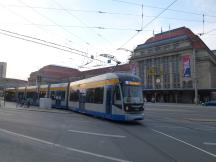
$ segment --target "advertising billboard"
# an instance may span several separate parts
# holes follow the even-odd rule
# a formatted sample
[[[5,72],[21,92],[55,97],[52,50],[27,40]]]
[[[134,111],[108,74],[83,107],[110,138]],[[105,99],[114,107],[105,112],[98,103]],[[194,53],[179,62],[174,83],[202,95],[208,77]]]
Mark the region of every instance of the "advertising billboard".
[[[183,71],[183,76],[184,78],[188,78],[191,77],[191,73],[190,60],[190,56],[189,55],[185,55],[183,56],[182,57]]]

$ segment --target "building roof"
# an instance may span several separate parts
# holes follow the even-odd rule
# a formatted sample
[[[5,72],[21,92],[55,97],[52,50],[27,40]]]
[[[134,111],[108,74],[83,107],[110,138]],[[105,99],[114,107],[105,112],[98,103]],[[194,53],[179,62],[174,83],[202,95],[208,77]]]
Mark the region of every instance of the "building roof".
[[[57,78],[61,78],[66,77],[72,76],[70,75],[76,76],[80,75],[81,72],[79,70],[72,68],[60,66],[54,65],[48,65],[41,68],[41,69],[35,72],[33,72],[32,71],[31,76],[37,75],[46,76]]]
[[[183,39],[189,39],[191,41],[192,45],[192,47],[197,49],[208,48],[202,40],[189,29],[185,27],[182,27],[178,28],[164,32],[157,34],[154,36],[148,39],[144,44],[138,45],[136,49],[147,48],[149,48],[151,44],[152,45],[156,46],[159,45],[166,44],[170,42],[177,41]]]
[[[8,78],[0,78],[0,88],[16,87],[25,86],[27,85],[27,81],[18,79]]]
[[[194,34],[191,30],[185,27],[182,27],[178,28],[164,32],[157,34],[154,36],[148,39],[145,43],[150,43],[158,41],[172,38],[184,35],[191,36],[195,35]]]

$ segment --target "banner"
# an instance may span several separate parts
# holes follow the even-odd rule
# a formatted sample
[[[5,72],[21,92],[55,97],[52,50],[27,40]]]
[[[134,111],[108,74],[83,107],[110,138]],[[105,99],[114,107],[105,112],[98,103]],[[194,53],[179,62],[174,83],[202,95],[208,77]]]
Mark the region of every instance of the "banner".
[[[184,78],[188,78],[191,77],[191,73],[190,60],[190,56],[188,55],[184,55],[186,56],[182,56],[183,71],[183,76]]]

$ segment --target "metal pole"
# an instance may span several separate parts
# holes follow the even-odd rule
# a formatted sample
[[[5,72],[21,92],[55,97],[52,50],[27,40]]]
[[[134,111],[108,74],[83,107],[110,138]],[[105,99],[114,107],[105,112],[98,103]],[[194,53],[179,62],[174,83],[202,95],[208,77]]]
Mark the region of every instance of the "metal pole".
[[[197,104],[198,104],[198,90],[197,83],[196,68],[196,52],[194,48],[193,49],[193,63],[194,75],[194,79],[193,77],[194,81],[194,95],[195,93],[194,99],[194,103]]]

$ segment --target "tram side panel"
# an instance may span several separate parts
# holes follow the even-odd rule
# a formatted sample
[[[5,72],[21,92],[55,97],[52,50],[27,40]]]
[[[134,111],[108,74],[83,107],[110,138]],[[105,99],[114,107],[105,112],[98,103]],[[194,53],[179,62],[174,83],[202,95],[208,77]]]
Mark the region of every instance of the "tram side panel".
[[[78,89],[74,89],[70,88],[69,93],[68,101],[68,105],[69,109],[74,110],[78,110],[79,108],[79,90]]]
[[[104,87],[98,87],[94,88],[90,88],[86,89],[85,104],[85,110],[94,115],[100,115],[98,116],[102,115],[101,116],[105,115],[106,111],[105,113],[105,100],[104,96],[105,90],[104,92]]]
[[[85,88],[70,87],[69,102],[68,100],[69,109],[80,112],[102,117],[110,119],[120,120],[124,120],[124,114],[122,111],[122,102],[121,98],[122,98],[121,92],[119,86],[119,84],[115,85],[108,85],[99,87],[91,88]]]
[[[30,102],[31,105],[38,106],[39,104],[39,100],[38,96],[39,98],[37,88],[36,86],[29,86],[31,87],[27,87],[26,90],[26,95],[25,100],[29,100],[27,101]]]
[[[104,87],[90,88],[76,88],[72,87],[74,88],[70,88],[69,103],[69,109],[76,110],[74,111],[79,111],[84,113],[88,113],[94,115],[104,115],[105,113],[105,103],[104,94],[105,92]]]
[[[68,83],[64,83],[60,84],[54,84],[50,86],[50,97],[52,101],[52,107],[56,108],[60,108],[67,109],[68,93],[68,89],[67,91],[68,85]]]

